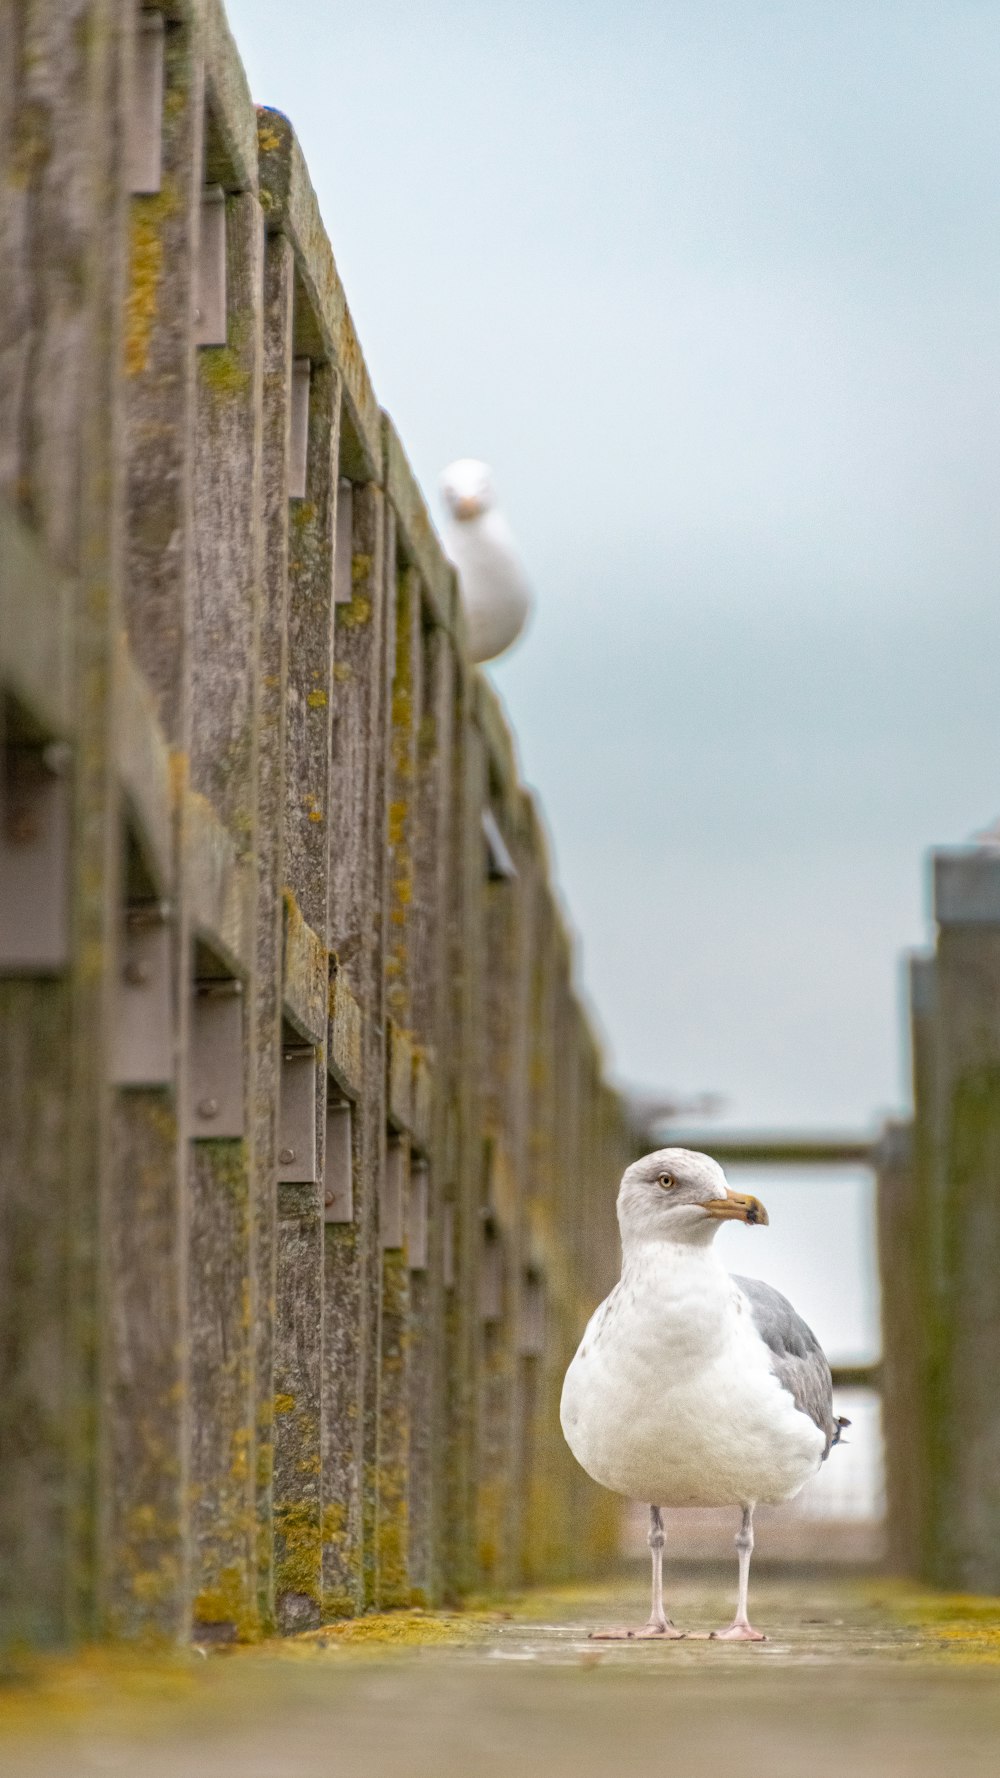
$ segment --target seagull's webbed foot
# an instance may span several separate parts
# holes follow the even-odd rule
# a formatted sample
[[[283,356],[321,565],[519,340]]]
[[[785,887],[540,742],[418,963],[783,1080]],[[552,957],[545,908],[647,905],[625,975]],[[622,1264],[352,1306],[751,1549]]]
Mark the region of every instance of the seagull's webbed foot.
[[[748,1622],[737,1620],[725,1630],[711,1632],[710,1640],[716,1640],[734,1642],[762,1642],[767,1640],[766,1635],[751,1626]]]
[[[666,1619],[660,1620],[651,1619],[647,1624],[638,1629],[622,1628],[590,1631],[590,1640],[685,1640],[686,1632],[678,1629]]]

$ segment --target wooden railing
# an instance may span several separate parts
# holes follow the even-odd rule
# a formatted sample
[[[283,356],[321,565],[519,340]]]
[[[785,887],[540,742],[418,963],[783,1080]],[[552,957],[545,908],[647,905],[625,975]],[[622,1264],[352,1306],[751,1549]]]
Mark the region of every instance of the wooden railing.
[[[615,1544],[615,1504],[588,1485],[562,1446],[556,1411],[561,1374],[586,1315],[618,1269],[613,1194],[631,1139],[574,988],[572,951],[551,884],[544,836],[494,691],[467,663],[457,587],[390,418],[379,409],[297,140],[283,115],[255,111],[220,7],[211,0],[175,0],[137,16],[124,0],[95,0],[18,46],[4,77],[17,117],[4,141],[5,351],[0,388],[0,671],[4,721],[0,973],[3,1393],[0,1445],[0,1624],[34,1641],[97,1632],[228,1639],[515,1580],[591,1569]]]

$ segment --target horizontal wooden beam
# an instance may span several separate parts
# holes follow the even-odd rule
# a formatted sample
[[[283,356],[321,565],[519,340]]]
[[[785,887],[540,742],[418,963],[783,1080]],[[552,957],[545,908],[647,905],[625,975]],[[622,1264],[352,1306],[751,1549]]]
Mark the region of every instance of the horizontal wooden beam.
[[[877,1157],[879,1138],[875,1135],[820,1135],[785,1133],[716,1134],[710,1131],[678,1131],[670,1130],[662,1145],[681,1147],[708,1154],[723,1164],[825,1167],[852,1165],[873,1166]]]
[[[882,1365],[880,1360],[869,1363],[857,1365],[841,1365],[835,1364],[831,1366],[834,1389],[858,1388],[866,1388],[880,1391],[882,1386]]]

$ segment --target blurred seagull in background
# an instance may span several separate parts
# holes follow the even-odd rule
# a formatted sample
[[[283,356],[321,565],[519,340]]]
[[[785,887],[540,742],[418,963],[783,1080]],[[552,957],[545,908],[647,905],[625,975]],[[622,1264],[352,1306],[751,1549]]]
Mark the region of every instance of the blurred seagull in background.
[[[531,605],[531,594],[509,525],[497,505],[490,466],[475,459],[460,459],[447,466],[441,477],[441,489],[447,515],[443,543],[458,573],[467,625],[470,658],[475,664],[492,660],[507,650],[517,639],[525,625]]]
[[[731,1190],[720,1165],[707,1155],[677,1147],[664,1147],[633,1163],[623,1174],[618,1199],[623,1265],[620,1281],[592,1317],[564,1381],[560,1415],[566,1441],[580,1465],[599,1484],[649,1505],[653,1595],[650,1619],[642,1629],[597,1632],[598,1637],[682,1639],[663,1608],[663,1507],[737,1507],[741,1515],[736,1541],[739,1564],[738,1603],[733,1623],[715,1636],[736,1642],[764,1640],[748,1618],[748,1584],[755,1504],[787,1502],[815,1474],[848,1423],[833,1414],[831,1369],[812,1331],[780,1293],[763,1281],[729,1274],[713,1250],[714,1237],[725,1220],[766,1226],[768,1215],[757,1198]]]

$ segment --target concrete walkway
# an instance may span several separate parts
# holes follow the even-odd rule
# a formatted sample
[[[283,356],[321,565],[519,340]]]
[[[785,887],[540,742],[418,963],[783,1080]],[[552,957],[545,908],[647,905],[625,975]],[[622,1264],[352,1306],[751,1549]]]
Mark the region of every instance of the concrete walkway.
[[[770,1639],[757,1647],[693,1642],[598,1645],[586,1640],[589,1626],[642,1616],[645,1576],[637,1574],[611,1588],[528,1596],[511,1608],[440,1617],[402,1614],[263,1648],[152,1659],[104,1650],[22,1669],[0,1693],[0,1772],[16,1778],[434,1778],[730,1778],[995,1778],[1000,1768],[1000,1605],[909,1594],[879,1582],[761,1575],[755,1589],[754,1616]],[[672,1586],[670,1604],[676,1621],[702,1630],[728,1621],[732,1577],[687,1575]]]

